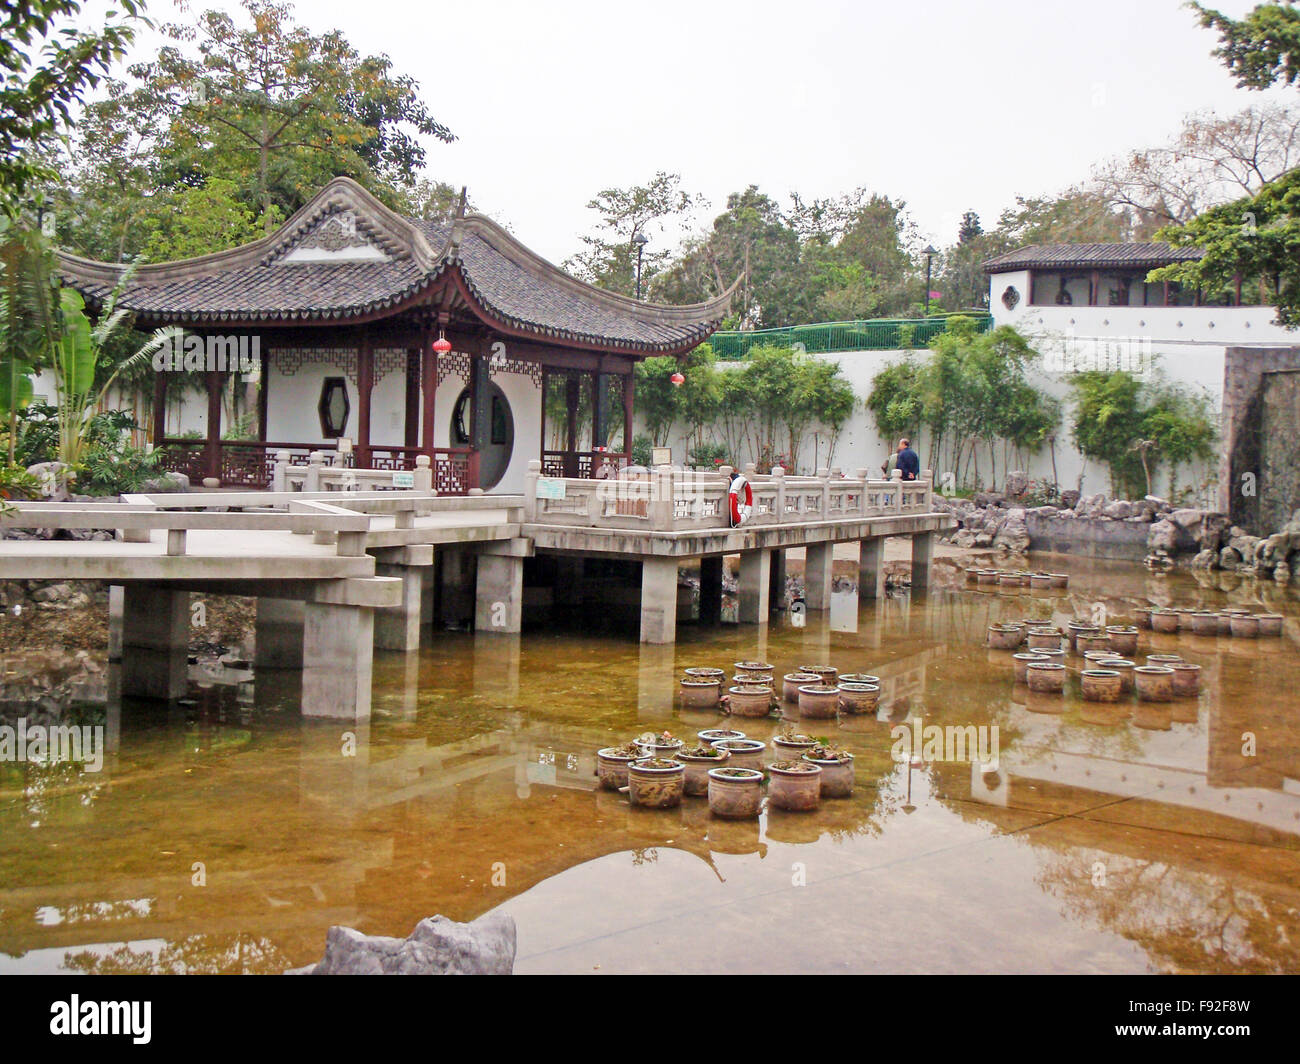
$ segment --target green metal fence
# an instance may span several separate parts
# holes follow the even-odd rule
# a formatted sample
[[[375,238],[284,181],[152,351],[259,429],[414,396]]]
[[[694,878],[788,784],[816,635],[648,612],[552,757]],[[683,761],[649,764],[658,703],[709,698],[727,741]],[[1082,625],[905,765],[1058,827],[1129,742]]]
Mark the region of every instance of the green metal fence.
[[[825,353],[873,350],[891,350],[926,347],[934,337],[945,330],[949,317],[958,316],[946,314],[922,319],[879,319],[813,324],[761,330],[715,332],[709,341],[717,359],[724,361],[744,360],[752,348],[762,346],[793,347],[800,344],[808,353]],[[984,313],[968,313],[963,316],[972,318],[982,333],[992,327],[992,316]]]

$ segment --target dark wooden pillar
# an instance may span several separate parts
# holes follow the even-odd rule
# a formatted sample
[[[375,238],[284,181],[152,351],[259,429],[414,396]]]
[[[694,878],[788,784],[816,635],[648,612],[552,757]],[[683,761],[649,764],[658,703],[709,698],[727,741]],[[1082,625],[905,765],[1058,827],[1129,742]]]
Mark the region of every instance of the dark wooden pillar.
[[[373,346],[369,335],[362,337],[358,353],[358,387],[359,399],[358,428],[355,462],[356,468],[370,468],[371,402],[374,379]]]
[[[204,477],[220,478],[221,473],[221,394],[224,375],[218,371],[210,371],[205,373],[205,383],[207,394],[207,432],[204,463]]]
[[[629,371],[624,380],[624,392],[623,396],[624,408],[624,453],[628,456],[627,463],[631,465],[631,457],[633,434],[634,383],[635,379],[634,371]]]
[[[423,341],[423,376],[422,450],[432,458],[434,449],[435,411],[438,365],[438,356],[433,347],[434,335],[430,328],[425,334]]]
[[[564,462],[564,476],[572,478],[578,476],[578,466],[576,454],[577,444],[577,425],[580,396],[580,379],[575,371],[570,371],[566,376],[566,403],[567,425],[566,450]]]
[[[471,396],[471,423],[470,434],[473,451],[470,466],[471,471],[469,488],[476,488],[480,486],[479,465],[481,451],[490,441],[490,404],[488,390],[489,377],[487,356],[476,353],[471,356],[471,376],[470,380]]]
[[[268,348],[263,355],[259,369],[258,388],[258,418],[259,428],[258,439],[263,443],[267,442],[268,432],[269,392],[269,376],[271,349]]]
[[[1090,274],[1089,281],[1090,285],[1089,306],[1098,306],[1100,297],[1100,276],[1099,271],[1093,270]]]
[[[409,448],[419,447],[421,376],[420,348],[407,349],[405,384],[404,434],[403,445]]]

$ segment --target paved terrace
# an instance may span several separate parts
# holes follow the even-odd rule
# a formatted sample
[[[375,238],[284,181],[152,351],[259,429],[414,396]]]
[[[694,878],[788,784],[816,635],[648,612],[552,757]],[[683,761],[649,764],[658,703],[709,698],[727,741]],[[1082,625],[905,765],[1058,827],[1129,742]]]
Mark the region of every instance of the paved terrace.
[[[927,585],[933,534],[952,526],[950,516],[931,512],[929,479],[907,484],[827,473],[821,477],[749,476],[754,489],[754,515],[742,528],[729,528],[726,473],[698,474],[663,468],[606,480],[548,478],[531,462],[525,495],[436,496],[426,458],[413,476],[389,471],[284,466],[277,470],[276,492],[125,495],[119,503],[21,503],[0,514],[0,527],[53,530],[112,530],[114,540],[6,539],[0,542],[0,579],[95,580],[110,584],[110,657],[122,659],[124,694],[172,700],[186,693],[191,593],[251,596],[257,599],[255,668],[294,668],[303,672],[303,711],[308,715],[358,719],[369,715],[372,649],[418,650],[422,625],[433,623],[438,594],[472,601],[476,630],[517,634],[522,625],[524,562],[539,552],[557,556],[557,589],[581,586],[584,558],[613,556],[641,563],[640,639],[648,643],[673,643],[678,615],[678,567],[698,563],[701,570],[701,621],[715,624],[720,619],[723,556],[740,554],[740,622],[766,624],[774,594],[783,593],[785,549],[805,549],[807,608],[828,609],[834,543],[860,542],[862,596],[881,595],[884,538],[901,534],[912,538],[914,588]]]

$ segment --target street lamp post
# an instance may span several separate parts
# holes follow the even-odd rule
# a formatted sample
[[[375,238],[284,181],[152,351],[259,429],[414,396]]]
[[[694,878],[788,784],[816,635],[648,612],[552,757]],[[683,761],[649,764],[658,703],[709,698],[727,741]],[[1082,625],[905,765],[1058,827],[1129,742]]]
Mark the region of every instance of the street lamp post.
[[[928,244],[924,252],[926,256],[926,270],[925,297],[924,304],[925,310],[924,312],[927,319],[929,315],[931,286],[932,260],[934,255],[938,253],[937,249]]]
[[[639,301],[642,296],[642,259],[645,246],[649,243],[649,239],[643,231],[638,230],[632,240],[636,245],[637,254],[636,277],[636,297]]]

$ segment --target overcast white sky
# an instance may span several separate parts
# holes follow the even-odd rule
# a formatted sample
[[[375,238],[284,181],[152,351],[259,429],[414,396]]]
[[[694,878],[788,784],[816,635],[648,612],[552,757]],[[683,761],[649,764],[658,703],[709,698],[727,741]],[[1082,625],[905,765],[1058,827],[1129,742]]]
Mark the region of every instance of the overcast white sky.
[[[976,208],[988,228],[1016,196],[1050,193],[1084,178],[1093,164],[1107,156],[1167,139],[1191,109],[1237,110],[1262,97],[1239,89],[1210,53],[1216,41],[1177,0],[802,0],[798,2],[678,0],[632,5],[596,0],[421,2],[417,0],[313,0],[296,4],[296,15],[315,32],[339,28],[362,53],[384,53],[419,82],[431,109],[460,139],[429,148],[429,176],[468,187],[473,199],[537,251],[558,262],[574,251],[595,217],[584,205],[601,188],[644,182],[658,169],[681,173],[684,187],[711,201],[697,222],[705,226],[731,193],[752,182],[787,205],[792,189],[807,197],[837,194],[859,185],[905,200],[926,239],[951,242],[963,209]],[[149,13],[157,20],[184,20],[168,0],[152,0]],[[1214,6],[1234,16],[1250,10],[1255,0],[1219,0]],[[239,7],[233,0],[196,0],[191,9]]]

